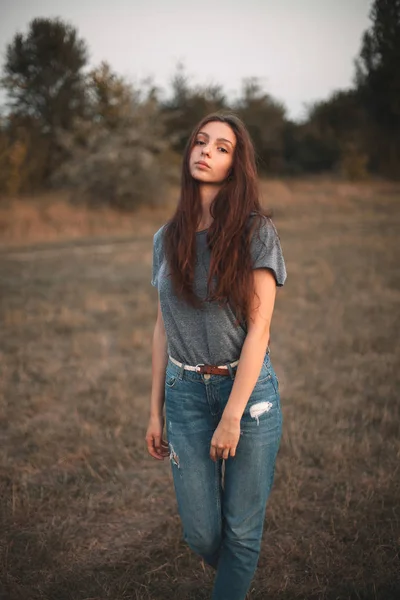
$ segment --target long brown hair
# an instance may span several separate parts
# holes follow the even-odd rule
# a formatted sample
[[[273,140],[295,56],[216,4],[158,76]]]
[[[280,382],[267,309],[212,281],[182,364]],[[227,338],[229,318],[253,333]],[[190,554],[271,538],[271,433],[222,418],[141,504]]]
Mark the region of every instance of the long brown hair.
[[[254,286],[250,248],[251,238],[256,225],[263,218],[268,218],[272,215],[261,207],[259,199],[258,180],[254,148],[249,134],[243,122],[233,113],[214,113],[203,118],[193,130],[185,148],[182,167],[180,198],[175,212],[165,225],[164,232],[164,249],[175,294],[195,308],[201,308],[203,303],[193,290],[193,285],[196,257],[196,230],[201,218],[201,202],[199,190],[199,182],[192,177],[189,166],[190,155],[198,133],[205,124],[214,121],[218,121],[228,124],[236,136],[236,144],[231,171],[210,206],[210,211],[213,221],[207,233],[207,242],[211,252],[210,268],[208,276],[206,301],[217,301],[220,306],[229,303],[236,317],[236,324],[247,321],[249,304],[254,294]],[[255,212],[255,217],[249,227],[249,215]],[[212,290],[214,276],[216,285]]]

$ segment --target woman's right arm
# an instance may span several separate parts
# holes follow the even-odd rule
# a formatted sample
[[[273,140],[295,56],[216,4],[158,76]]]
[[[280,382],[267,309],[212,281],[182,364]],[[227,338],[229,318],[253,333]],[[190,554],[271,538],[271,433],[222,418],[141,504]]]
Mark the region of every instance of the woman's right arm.
[[[166,368],[168,360],[167,347],[167,342],[163,319],[160,305],[160,301],[158,298],[158,313],[153,335],[152,354],[152,387],[150,407],[150,415],[158,416],[163,413],[165,377]]]
[[[157,318],[154,330],[152,348],[152,388],[151,393],[149,422],[146,437],[147,449],[151,456],[158,459],[162,459],[169,454],[167,442],[162,438],[164,422],[163,409],[165,398],[165,375],[168,359],[166,334],[160,305],[160,301],[158,298],[158,311]]]

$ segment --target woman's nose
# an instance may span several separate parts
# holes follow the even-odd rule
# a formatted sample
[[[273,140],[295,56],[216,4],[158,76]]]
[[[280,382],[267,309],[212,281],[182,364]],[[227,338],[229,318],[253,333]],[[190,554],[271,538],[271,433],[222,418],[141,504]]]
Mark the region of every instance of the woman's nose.
[[[205,154],[209,155],[210,151],[210,149],[209,145],[203,145],[201,149],[202,150],[202,154],[207,155]]]

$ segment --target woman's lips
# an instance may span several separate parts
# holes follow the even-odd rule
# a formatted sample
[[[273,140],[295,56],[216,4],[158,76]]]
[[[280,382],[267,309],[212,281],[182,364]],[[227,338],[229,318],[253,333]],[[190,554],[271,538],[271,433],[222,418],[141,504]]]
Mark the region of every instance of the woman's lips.
[[[210,168],[208,164],[204,162],[200,161],[196,163],[195,163],[198,168],[207,169],[209,169]]]

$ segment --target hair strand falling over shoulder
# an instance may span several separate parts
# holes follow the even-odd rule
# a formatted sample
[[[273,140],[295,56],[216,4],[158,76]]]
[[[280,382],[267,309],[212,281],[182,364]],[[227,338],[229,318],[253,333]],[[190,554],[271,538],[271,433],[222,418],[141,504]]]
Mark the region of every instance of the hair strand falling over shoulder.
[[[248,308],[254,293],[254,288],[250,248],[252,235],[258,223],[271,216],[270,212],[263,209],[260,204],[258,181],[254,147],[249,134],[243,122],[233,113],[213,113],[202,119],[194,129],[187,142],[183,157],[180,196],[175,212],[165,225],[164,234],[164,248],[175,294],[195,308],[201,308],[204,302],[193,292],[193,285],[196,261],[196,231],[202,212],[198,181],[192,177],[189,167],[190,155],[199,131],[209,122],[220,121],[230,126],[236,137],[236,145],[231,173],[225,181],[209,207],[213,221],[207,233],[207,241],[211,254],[210,266],[207,285],[208,294],[204,301],[217,302],[221,307],[228,302],[236,317],[236,324],[247,322]],[[215,280],[214,290],[211,286]],[[252,214],[257,218],[251,219]]]

